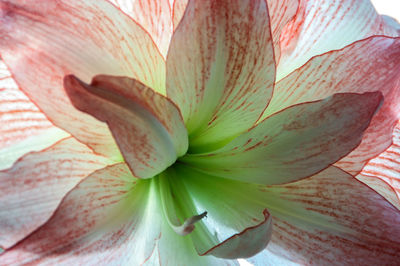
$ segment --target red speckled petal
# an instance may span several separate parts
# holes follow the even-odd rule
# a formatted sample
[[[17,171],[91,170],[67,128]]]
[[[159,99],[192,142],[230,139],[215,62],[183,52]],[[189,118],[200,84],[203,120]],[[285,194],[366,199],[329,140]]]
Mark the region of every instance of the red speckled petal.
[[[400,209],[400,123],[398,123],[393,133],[393,142],[391,146],[385,151],[375,158],[369,161],[357,177],[359,179],[364,182],[387,198],[391,202]],[[383,184],[381,184],[381,180],[388,184],[392,189],[385,188]],[[390,193],[394,191],[396,193]]]
[[[119,7],[123,11],[131,17],[148,32],[156,44],[161,53],[166,56],[173,30],[172,13],[169,0],[109,0]]]
[[[52,125],[40,111],[19,89],[17,85],[12,78],[8,70],[2,61],[0,61],[0,148],[5,148],[27,138],[27,137],[37,135],[50,129]]]
[[[266,119],[222,148],[210,153],[188,155],[182,158],[182,161],[203,172],[222,177],[255,183],[272,185],[292,182],[312,175],[326,168],[353,150],[360,142],[364,131],[367,127],[372,117],[381,103],[382,97],[379,92],[359,94],[337,94],[320,101],[300,104],[288,108]]]
[[[10,73],[2,61],[0,59],[0,169],[4,169],[10,167],[14,161],[26,153],[31,151],[43,149],[51,145],[55,142],[69,135],[53,126],[49,120],[45,116],[20,90],[12,78]]]
[[[315,176],[298,182],[270,189],[266,188],[265,194],[275,191],[271,201],[275,201],[276,210],[268,207],[273,218],[274,224],[273,234],[268,249],[295,262],[308,265],[395,265],[400,259],[400,212],[382,197],[350,175],[335,167],[331,167]],[[291,206],[290,210],[284,206]]]
[[[275,87],[274,96],[265,112],[264,117],[294,104],[322,99],[335,93],[352,92],[360,93],[380,90],[384,97],[384,103],[366,131],[363,138],[361,145],[337,164],[341,168],[353,174],[357,174],[368,160],[376,156],[386,149],[390,144],[393,128],[400,116],[400,38],[378,37],[372,37],[350,45],[342,50],[334,51],[315,57],[299,69],[277,83]]]
[[[67,131],[98,152],[118,160],[120,156],[118,149],[106,125],[75,109],[69,101],[63,88],[63,77],[68,74],[74,74],[86,82],[90,81],[93,76],[99,74],[104,74],[130,76],[159,91],[165,91],[165,62],[148,34],[130,18],[107,1],[64,0],[56,1],[33,1],[14,0],[0,2],[0,51],[2,58],[12,73],[17,83],[26,94],[46,115],[55,125]]]
[[[176,29],[180,22],[182,18],[187,6],[188,0],[174,0],[173,3],[172,8],[173,14],[172,12],[173,24],[174,30]]]
[[[269,12],[271,23],[271,30],[274,43],[274,47],[276,62],[279,62],[280,54],[280,37],[282,32],[284,28],[294,17],[298,9],[300,0],[267,0]]]
[[[101,75],[95,77],[90,85],[84,83],[73,76],[65,76],[64,85],[68,95],[76,108],[93,116],[102,121],[107,123],[127,163],[136,177],[145,178],[150,178],[158,174],[174,163],[176,159],[186,153],[188,146],[187,132],[178,108],[169,100],[136,80],[125,77],[118,77]]]
[[[273,51],[273,43],[271,33],[267,6],[265,1],[261,0],[252,1],[248,0],[208,0],[204,1],[189,1],[186,11],[176,31],[174,32],[167,58],[167,94],[180,108],[189,132],[191,148],[197,152],[201,149],[209,150],[251,127],[260,116],[271,98],[275,76],[275,65]]]
[[[210,233],[223,237],[233,228],[245,225],[247,220],[254,218],[260,219],[258,215],[263,209],[267,208],[272,217],[273,228],[271,240],[265,251],[276,256],[263,256],[262,263],[254,265],[293,265],[291,264],[273,264],[277,261],[283,262],[287,259],[301,265],[391,265],[400,259],[400,212],[375,192],[350,175],[335,167],[330,167],[317,175],[291,184],[275,186],[269,186],[250,184],[216,177],[203,174],[195,175],[188,175],[183,180],[188,190],[196,200],[199,209],[207,209],[208,217],[202,221],[206,226],[215,224],[219,227]],[[283,257],[283,261],[277,260],[276,254]]]
[[[369,0],[318,0],[312,1],[300,0],[300,7],[294,20],[288,25],[284,29],[281,36],[281,58],[277,70],[277,79],[279,80],[301,66],[314,56],[328,52],[328,51],[342,48],[358,40],[375,35],[399,36],[398,32],[394,27],[390,25],[385,17],[378,15],[373,6]]]
[[[0,246],[7,248],[16,243],[46,221],[52,214],[65,194],[70,190],[80,181],[95,170],[103,167],[110,162],[103,157],[96,155],[84,145],[71,138],[67,138],[42,151],[29,153],[20,159],[9,169],[0,172]]]
[[[279,61],[280,53],[280,36],[282,31],[284,27],[288,22],[292,20],[298,9],[299,0],[267,0],[268,7],[271,26],[271,31],[274,44],[274,48],[275,56],[276,60]],[[188,0],[175,0],[173,7],[173,19],[174,29],[177,27],[185,11]]]
[[[190,239],[181,237],[171,230],[164,221],[155,189],[151,180],[138,180],[132,176],[126,164],[116,164],[97,171],[79,183],[62,201],[57,210],[45,224],[26,238],[0,255],[1,263],[8,265],[31,263],[37,265],[160,265],[177,265],[181,262],[185,265],[224,265],[224,262],[210,257],[201,257],[196,254]]]

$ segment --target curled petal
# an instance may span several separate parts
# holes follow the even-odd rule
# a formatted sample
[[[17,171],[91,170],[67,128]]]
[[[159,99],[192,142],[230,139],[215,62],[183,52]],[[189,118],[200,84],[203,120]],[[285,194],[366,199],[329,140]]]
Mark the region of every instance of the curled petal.
[[[176,158],[186,153],[188,146],[187,132],[178,108],[168,99],[154,91],[138,81],[125,77],[117,77],[100,75],[95,77],[90,85],[84,83],[73,76],[66,76],[64,80],[64,86],[74,106],[80,110],[90,114],[102,121],[107,123],[126,161],[135,175],[141,178],[150,178],[164,170],[175,162]]]
[[[269,117],[222,148],[213,152],[200,154],[189,154],[179,160],[203,172],[217,176],[249,182],[270,185],[291,182],[310,176],[326,168],[346,155],[360,143],[362,135],[382,101],[382,95],[378,92],[373,93],[355,94],[337,94],[320,101],[305,103],[290,107]]]
[[[216,257],[227,259],[247,258],[255,255],[264,249],[270,241],[272,233],[272,220],[270,215],[266,209],[265,209],[263,213],[264,217],[264,221],[257,225],[247,228],[241,232],[234,235],[228,239],[206,251],[203,255],[212,255]]]

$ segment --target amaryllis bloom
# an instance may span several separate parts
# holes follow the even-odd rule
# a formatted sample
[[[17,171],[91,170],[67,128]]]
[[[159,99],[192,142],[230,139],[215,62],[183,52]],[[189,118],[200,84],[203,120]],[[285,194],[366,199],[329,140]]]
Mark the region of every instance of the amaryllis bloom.
[[[378,156],[392,144],[393,129],[400,118],[400,30],[395,20],[378,15],[368,0],[284,0],[163,0],[151,1],[117,0],[113,1],[85,0],[33,1],[0,1],[1,96],[0,153],[0,245],[5,250],[0,256],[0,265],[30,264],[59,265],[236,265],[238,258],[247,258],[256,265],[286,264],[339,265],[394,265],[400,262],[400,215],[392,184],[381,175],[385,171],[370,172],[374,160],[386,160]],[[393,174],[399,165],[397,145],[390,161]]]

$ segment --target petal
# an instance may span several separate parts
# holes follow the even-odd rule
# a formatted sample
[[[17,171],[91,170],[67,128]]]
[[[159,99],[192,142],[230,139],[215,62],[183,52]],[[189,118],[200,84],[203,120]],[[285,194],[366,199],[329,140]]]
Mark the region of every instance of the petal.
[[[299,0],[267,0],[268,7],[271,26],[271,31],[274,44],[274,51],[276,60],[279,61],[280,53],[280,46],[279,42],[281,33],[284,27],[288,22],[292,20],[295,15],[299,5]],[[177,27],[183,15],[187,5],[188,0],[175,0],[173,6],[173,19],[174,29]]]
[[[276,265],[277,257],[284,257],[277,261],[284,263],[286,259],[301,265],[390,265],[399,259],[400,243],[400,229],[397,225],[400,221],[400,212],[375,192],[346,173],[335,167],[330,167],[317,175],[291,184],[276,186],[268,186],[251,184],[205,175],[198,176],[188,175],[183,180],[188,190],[197,199],[198,207],[208,211],[208,216],[204,223],[213,224],[218,220],[219,229],[214,233],[219,234],[228,230],[233,221],[240,223],[251,217],[257,218],[256,214],[266,207],[272,215],[273,231],[271,240],[267,247],[267,253],[275,255],[271,257],[264,256],[262,263],[255,265]]]
[[[156,44],[162,55],[166,57],[173,30],[172,13],[169,0],[156,0],[158,1],[150,0],[145,1],[129,0],[109,0],[131,17],[148,32]]]
[[[270,19],[271,19],[271,30],[274,43],[274,50],[275,54],[276,62],[279,62],[280,54],[280,37],[282,32],[284,28],[294,17],[298,9],[299,5],[299,0],[267,0]]]
[[[269,207],[274,222],[274,231],[269,249],[275,253],[303,264],[312,265],[390,265],[400,260],[400,229],[398,225],[400,221],[400,212],[374,191],[355,179],[350,175],[335,167],[331,167],[315,176],[298,182],[279,187],[272,188],[263,193],[275,194],[275,209]],[[284,208],[291,205],[290,210]]]
[[[93,116],[102,121],[107,123],[127,163],[135,176],[142,178],[150,178],[161,172],[174,163],[176,158],[185,154],[188,147],[188,139],[186,129],[178,108],[168,98],[156,93],[145,85],[133,79],[122,77],[104,76],[95,76],[89,86],[73,76],[65,76],[64,85],[68,95],[76,108]]]
[[[268,249],[265,249],[261,252],[254,256],[250,258],[246,259],[246,262],[251,264],[252,265],[257,266],[270,265],[274,265],[295,266],[299,266],[303,265],[300,262],[296,263],[290,260],[290,258],[285,258],[276,254],[272,252],[267,248]]]
[[[388,183],[379,177],[375,176],[365,175],[362,172],[355,177],[359,180],[365,184],[369,187],[373,189],[382,196],[389,202],[398,209],[400,210],[400,197],[398,192],[398,188],[394,188],[394,186],[398,185],[398,180],[394,181],[396,182],[391,182],[396,184],[392,185]]]
[[[212,255],[216,257],[228,259],[247,258],[253,256],[264,249],[270,241],[272,233],[272,220],[270,215],[266,209],[265,209],[263,213],[264,217],[263,221],[257,225],[247,228],[241,232],[236,234],[210,249],[201,255]]]
[[[393,133],[393,143],[388,149],[378,156],[368,162],[361,172],[357,177],[360,180],[379,192],[382,195],[400,209],[400,123],[398,123]],[[384,184],[390,185],[390,188],[385,187]],[[383,183],[378,181],[384,181]],[[394,191],[396,193],[390,193]]]
[[[373,93],[355,94],[337,94],[320,101],[300,104],[288,108],[268,118],[224,147],[214,152],[210,153],[187,155],[179,160],[203,172],[222,177],[255,183],[272,185],[296,181],[314,174],[326,168],[347,154],[359,144],[363,133],[382,100],[382,95],[378,92]]]
[[[45,116],[20,90],[12,78],[10,73],[2,61],[0,61],[0,169],[4,169],[10,167],[12,163],[24,154],[36,150],[41,150],[51,145],[57,141],[68,136],[68,134],[57,128],[52,125]]]
[[[334,51],[313,58],[303,66],[276,84],[274,92],[274,96],[263,117],[267,117],[273,113],[294,104],[322,99],[335,93],[350,92],[360,93],[379,90],[384,95],[384,103],[377,114],[373,119],[363,138],[361,145],[347,157],[337,164],[341,168],[355,175],[369,159],[376,156],[387,148],[390,144],[393,127],[400,117],[400,67],[400,38],[372,37],[350,45],[342,50]]]
[[[30,263],[42,265],[87,265],[106,264],[117,265],[168,264],[175,265],[181,263],[195,265],[215,265],[219,261],[194,256],[194,250],[189,239],[180,237],[167,228],[164,223],[157,195],[151,180],[139,180],[134,178],[125,164],[116,164],[97,171],[82,181],[65,197],[55,213],[44,225],[13,247],[0,255],[0,260],[6,264],[21,264]],[[173,248],[170,243],[174,243]]]
[[[103,75],[94,77],[90,85],[84,83],[72,75],[64,77],[64,85],[67,93],[75,107],[82,111],[92,115],[101,121],[107,123],[130,168],[137,177],[144,178],[150,178],[161,172],[174,163],[176,158],[185,154],[188,147],[188,141],[187,132],[178,108],[168,98],[156,93],[151,89],[136,80],[125,77],[116,77]]]
[[[378,14],[369,0],[359,0],[356,5],[354,0],[326,0],[310,1],[302,0],[295,19],[286,27],[281,36],[281,58],[277,70],[277,80],[279,80],[307,62],[312,57],[333,50],[342,48],[358,40],[375,35],[399,36],[397,31],[387,23],[385,19]]]
[[[173,0],[173,6],[172,4],[173,10],[172,8],[173,14],[172,12],[173,23],[173,27],[175,31],[180,22],[183,16],[187,6],[188,2],[188,0]]]
[[[17,161],[12,168],[0,172],[0,226],[1,230],[0,237],[0,245],[7,248],[16,243],[46,221],[54,211],[64,195],[78,183],[83,178],[95,170],[105,166],[109,161],[103,157],[96,155],[84,145],[69,137],[40,152],[33,152],[26,155]]]
[[[176,211],[175,218],[190,217],[199,213],[203,212],[205,207],[209,211],[207,216],[197,223],[193,231],[189,234],[197,251],[201,256],[210,255],[220,258],[229,259],[246,258],[254,255],[264,249],[270,240],[272,227],[271,222],[271,218],[267,210],[260,210],[251,217],[244,213],[239,212],[244,210],[240,209],[231,214],[228,210],[224,211],[220,206],[210,206],[211,201],[204,194],[209,194],[203,192],[209,190],[209,186],[205,189],[197,183],[211,178],[206,175],[180,164],[178,164],[168,170],[164,176],[160,176],[157,181],[160,182],[160,186],[165,188],[168,183],[169,192],[159,193],[164,197],[163,201],[175,206]],[[169,206],[169,213],[174,206]],[[170,197],[166,197],[166,193],[170,193]],[[167,210],[165,204],[164,202],[164,210]],[[243,204],[239,204],[241,208]]]
[[[395,19],[389,16],[385,15],[381,15],[382,18],[388,26],[392,27],[396,32],[397,30],[397,35],[393,35],[396,36],[400,36],[400,23]]]
[[[212,149],[219,144],[251,127],[263,111],[268,103],[272,93],[275,74],[275,67],[267,4],[263,0],[249,1],[238,0],[232,1],[222,0],[214,1],[189,1],[188,5],[183,18],[173,36],[167,59],[167,94],[180,108],[189,132],[191,149]]]
[[[130,18],[106,1],[63,1],[40,3],[14,0],[16,1],[2,1],[0,5],[0,33],[2,37],[0,41],[1,56],[11,71],[17,83],[27,95],[47,116],[55,125],[67,131],[86,144],[93,148],[98,152],[120,160],[119,152],[106,125],[76,110],[68,100],[62,85],[64,75],[73,73],[86,82],[97,74],[103,74],[130,76],[155,89],[164,91],[165,81],[165,64],[155,45],[148,34]]]

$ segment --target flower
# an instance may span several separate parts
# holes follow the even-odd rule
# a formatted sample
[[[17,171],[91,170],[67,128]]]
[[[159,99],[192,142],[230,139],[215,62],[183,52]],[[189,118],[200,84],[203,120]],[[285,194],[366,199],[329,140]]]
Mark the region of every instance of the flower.
[[[285,263],[318,264],[390,264],[399,259],[400,212],[374,191],[354,178],[368,161],[382,152],[390,145],[393,128],[399,119],[400,41],[397,30],[386,18],[378,16],[368,1],[361,1],[357,7],[350,0],[334,1],[195,0],[187,1],[115,1],[122,11],[107,1],[75,1],[5,1],[1,2],[0,53],[13,78],[29,99],[17,94],[6,98],[7,107],[25,100],[27,108],[8,113],[22,130],[3,129],[8,139],[1,142],[13,158],[25,154],[12,167],[1,172],[0,221],[0,243],[6,250],[0,257],[1,262],[7,264],[151,264],[206,265],[235,264],[231,259],[255,256],[250,260],[256,264]],[[48,136],[44,145],[42,137],[26,138],[31,147],[15,143],[31,134]],[[381,188],[385,184],[374,179],[373,188]],[[380,192],[390,198],[386,187]],[[56,129],[49,121],[66,132]]]

